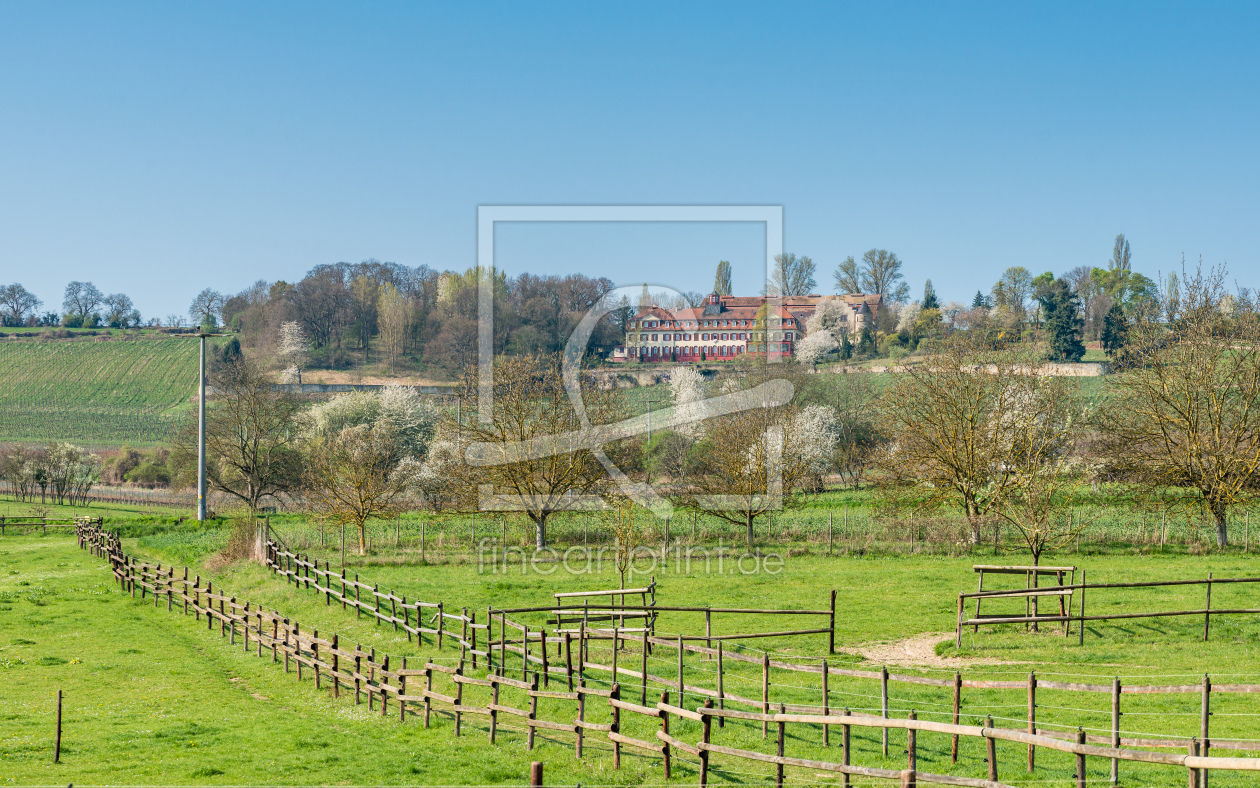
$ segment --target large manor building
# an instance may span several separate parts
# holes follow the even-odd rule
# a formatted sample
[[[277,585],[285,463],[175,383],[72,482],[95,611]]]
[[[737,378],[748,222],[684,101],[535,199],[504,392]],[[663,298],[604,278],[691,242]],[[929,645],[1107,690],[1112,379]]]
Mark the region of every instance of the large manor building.
[[[732,360],[743,355],[776,353],[789,357],[804,334],[805,323],[823,301],[832,300],[841,307],[838,319],[855,333],[873,324],[881,299],[880,294],[853,294],[838,296],[745,297],[714,294],[707,295],[704,306],[671,311],[654,305],[640,310],[626,327],[625,344],[614,348],[610,361],[683,362]]]

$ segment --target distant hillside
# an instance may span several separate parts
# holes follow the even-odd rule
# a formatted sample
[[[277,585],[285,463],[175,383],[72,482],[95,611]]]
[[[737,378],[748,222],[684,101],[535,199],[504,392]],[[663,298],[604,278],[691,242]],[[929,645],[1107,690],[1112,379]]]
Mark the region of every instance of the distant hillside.
[[[138,445],[164,443],[180,413],[188,409],[197,384],[198,343],[194,338],[161,338],[129,340],[0,340],[0,442],[38,442],[61,440],[96,446],[129,444]]]

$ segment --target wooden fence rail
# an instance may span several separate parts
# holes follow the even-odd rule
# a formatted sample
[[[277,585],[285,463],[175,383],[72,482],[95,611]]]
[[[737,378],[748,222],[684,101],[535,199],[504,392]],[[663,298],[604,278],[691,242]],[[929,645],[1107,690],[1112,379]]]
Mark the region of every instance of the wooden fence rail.
[[[1024,623],[1035,627],[1040,623],[1063,622],[1065,638],[1070,634],[1071,622],[1078,622],[1078,641],[1083,643],[1086,621],[1097,621],[1189,616],[1203,616],[1203,642],[1208,640],[1211,615],[1260,614],[1260,608],[1212,608],[1212,585],[1260,583],[1260,578],[1251,577],[1235,578],[1214,578],[1210,572],[1206,579],[1107,583],[1086,583],[1082,572],[1082,582],[1063,585],[959,593],[957,605],[956,646],[961,648],[963,627],[1016,623]],[[1086,590],[1092,590],[1189,586],[1201,585],[1206,587],[1205,604],[1202,609],[1086,615]],[[1067,610],[1063,609],[1061,600],[1059,615],[1039,615],[1034,604],[1031,613],[1023,616],[998,614],[978,615],[979,601],[986,599],[1023,598],[1034,600],[1044,596],[1068,599]],[[977,615],[972,618],[964,618],[965,603],[972,599],[976,600]],[[1077,612],[1073,614],[1071,608],[1074,599],[1078,599]]]
[[[713,754],[775,764],[778,785],[783,783],[785,767],[811,769],[890,780],[998,787],[995,740],[1027,746],[1031,770],[1036,748],[1075,754],[1079,763],[1086,757],[1110,759],[1114,766],[1123,760],[1185,769],[1203,778],[1212,769],[1260,771],[1260,758],[1230,758],[1207,755],[1209,746],[1225,748],[1208,736],[1209,703],[1212,692],[1260,692],[1260,685],[1213,685],[1206,677],[1201,685],[1133,686],[1039,682],[1031,673],[1027,682],[963,681],[958,673],[949,684],[955,692],[954,723],[890,718],[886,704],[880,716],[828,711],[827,678],[834,675],[879,679],[885,698],[890,679],[939,687],[943,680],[876,672],[789,663],[745,654],[726,653],[720,639],[715,649],[648,632],[624,633],[611,629],[613,638],[675,647],[679,656],[676,680],[619,665],[601,665],[587,660],[588,639],[610,630],[583,630],[575,649],[572,636],[534,638],[540,645],[560,642],[566,655],[562,664],[549,665],[545,645],[531,656],[526,648],[522,679],[511,678],[502,659],[495,666],[487,646],[485,677],[470,675],[469,640],[450,632],[462,650],[454,666],[426,660],[418,667],[330,634],[303,627],[279,613],[242,601],[181,568],[142,561],[123,553],[119,539],[95,524],[82,523],[77,530],[79,546],[107,559],[122,590],[194,617],[247,651],[294,669],[300,681],[309,673],[318,688],[326,688],[335,696],[353,690],[356,704],[365,701],[384,716],[396,708],[400,720],[418,716],[428,725],[435,706],[453,720],[453,734],[462,735],[465,715],[486,719],[491,742],[505,724],[525,731],[526,745],[532,748],[537,729],[572,735],[578,758],[588,735],[602,734],[610,744],[618,767],[623,746],[651,753],[667,766],[679,751],[700,758],[700,785],[706,785]],[[1035,689],[1113,693],[1113,720],[1117,720],[1121,693],[1198,692],[1203,695],[1202,755],[1196,738],[1189,743],[1193,754],[1150,752],[1122,746],[1185,747],[1186,741],[1119,739],[1118,721],[1109,738],[1040,730],[1035,726]],[[951,736],[955,761],[959,738],[986,741],[990,773],[987,780],[924,773],[917,771],[915,737],[919,732]],[[1029,689],[1029,730],[958,724],[958,696],[964,686],[992,689]],[[888,730],[907,730],[908,768],[899,771],[852,765],[851,726],[881,729],[886,754]],[[769,673],[771,665],[784,670],[806,670],[820,674],[824,698],[822,708],[769,703]],[[841,764],[793,757],[784,752],[788,724],[821,727],[826,747],[833,727],[841,729]],[[712,719],[722,728],[728,718],[777,730],[774,755],[713,744]],[[722,660],[735,657],[762,663],[764,681],[762,698],[743,698],[723,690]],[[685,684],[681,655],[689,651],[710,653],[717,658],[717,690]],[[667,687],[658,704],[649,704],[641,692],[637,703],[622,698],[622,676]],[[701,741],[687,742],[671,731],[670,718],[701,723]],[[474,615],[448,613],[435,604],[434,622],[454,620],[473,629]],[[634,736],[632,719],[658,726],[653,740]],[[544,703],[572,710],[558,719],[543,716]],[[687,694],[705,698],[705,705],[690,711],[683,700]],[[588,686],[593,675],[607,673],[609,688]],[[566,681],[563,689],[545,689],[548,677]],[[361,589],[366,584],[348,579],[346,589]],[[591,719],[602,708],[610,723]],[[522,624],[523,643],[530,643],[529,629]],[[725,709],[727,702],[756,710]],[[670,691],[678,692],[677,703],[670,703]]]

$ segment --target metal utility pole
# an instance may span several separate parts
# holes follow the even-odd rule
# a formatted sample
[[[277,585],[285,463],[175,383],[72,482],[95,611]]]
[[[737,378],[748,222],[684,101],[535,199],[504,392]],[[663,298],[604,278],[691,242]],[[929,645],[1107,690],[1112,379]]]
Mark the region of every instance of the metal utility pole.
[[[198,472],[197,517],[198,521],[206,521],[206,442],[205,438],[206,424],[206,340],[208,335],[204,331],[199,334],[200,340],[199,408],[198,419]]]

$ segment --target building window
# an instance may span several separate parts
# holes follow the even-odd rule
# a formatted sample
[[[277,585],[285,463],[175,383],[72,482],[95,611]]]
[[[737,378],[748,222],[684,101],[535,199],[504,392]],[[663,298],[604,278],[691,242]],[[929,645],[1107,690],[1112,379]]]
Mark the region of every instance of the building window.
[[[789,341],[792,340],[792,334],[791,332],[787,332],[784,338]]]
[[[788,352],[790,348],[791,347],[787,344],[785,343],[781,345],[781,352]]]

